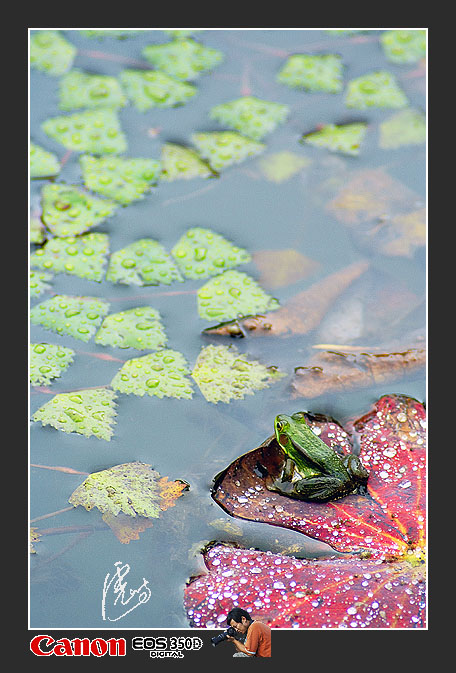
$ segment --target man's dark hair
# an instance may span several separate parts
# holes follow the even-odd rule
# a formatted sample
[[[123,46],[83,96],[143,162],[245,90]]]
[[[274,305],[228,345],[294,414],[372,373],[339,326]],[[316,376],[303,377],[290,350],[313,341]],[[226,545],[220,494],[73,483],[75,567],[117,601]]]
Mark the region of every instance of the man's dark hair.
[[[229,627],[232,619],[239,624],[244,616],[248,621],[253,622],[251,615],[245,610],[236,606],[235,608],[231,609],[227,615],[226,623]]]

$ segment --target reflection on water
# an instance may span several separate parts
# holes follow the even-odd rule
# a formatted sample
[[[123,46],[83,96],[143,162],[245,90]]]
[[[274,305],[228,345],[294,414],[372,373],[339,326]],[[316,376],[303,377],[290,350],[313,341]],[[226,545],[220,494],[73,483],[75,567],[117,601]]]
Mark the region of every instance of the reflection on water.
[[[199,549],[215,540],[310,558],[333,551],[298,533],[263,524],[232,519],[210,499],[211,479],[235,458],[258,445],[272,433],[274,415],[302,410],[330,415],[340,421],[366,412],[382,393],[402,393],[425,400],[425,373],[422,368],[396,381],[372,384],[345,392],[326,392],[315,398],[291,397],[294,368],[308,365],[322,344],[351,347],[353,352],[403,351],[423,342],[425,325],[425,251],[416,238],[417,220],[403,224],[400,194],[406,194],[409,210],[419,212],[425,200],[425,145],[410,145],[391,150],[379,149],[379,126],[393,111],[377,108],[359,112],[345,108],[342,94],[308,93],[288,88],[274,79],[287,54],[309,51],[341,54],[348,80],[379,67],[395,73],[413,108],[425,108],[424,74],[417,66],[388,63],[378,43],[378,31],[361,36],[330,36],[323,31],[303,30],[205,30],[198,39],[226,54],[223,63],[197,80],[198,94],[183,107],[141,113],[129,105],[118,112],[128,140],[128,156],[159,158],[163,142],[188,143],[191,133],[221,129],[208,115],[210,107],[247,93],[291,106],[289,120],[265,138],[266,153],[226,170],[219,179],[163,182],[144,199],[120,210],[95,230],[109,233],[111,253],[142,237],[154,238],[169,251],[188,227],[201,226],[213,229],[252,254],[254,260],[241,267],[284,305],[296,295],[327,276],[356,262],[367,261],[369,269],[338,296],[315,329],[295,336],[235,339],[238,350],[288,374],[269,388],[228,404],[209,404],[197,389],[192,400],[162,399],[119,395],[115,432],[111,442],[63,433],[35,422],[30,429],[30,462],[35,465],[64,466],[86,474],[136,459],[150,464],[162,475],[190,482],[190,489],[137,539],[123,546],[103,523],[99,512],[76,508],[42,520],[42,515],[66,509],[71,492],[85,479],[82,474],[31,467],[31,516],[42,535],[31,558],[30,617],[32,627],[103,627],[101,604],[103,581],[118,560],[130,564],[129,586],[137,588],[146,577],[153,593],[149,601],[123,618],[119,627],[187,627],[182,601],[185,581],[202,570]],[[32,302],[32,306],[55,294],[90,295],[109,300],[113,312],[147,304],[160,311],[168,336],[168,346],[183,353],[192,367],[202,347],[210,343],[231,343],[228,338],[200,334],[209,324],[197,315],[196,292],[201,282],[190,280],[172,286],[140,287],[90,281],[59,273],[53,278],[51,290]],[[32,389],[30,400],[32,414],[56,393],[108,384],[124,361],[141,353],[84,343],[32,325],[30,341],[58,343],[76,350],[73,365],[47,388]],[[64,34],[79,49],[73,67],[116,76],[124,68],[142,60],[141,51],[145,45],[164,40],[161,31],[146,31],[122,40],[108,38],[98,41],[70,30]],[[31,138],[66,161],[56,182],[83,184],[76,152],[70,154],[44,134],[39,125],[47,118],[58,114],[58,79],[33,70],[31,74]],[[360,173],[380,170],[392,180],[397,198],[387,189],[375,211],[351,223],[329,206]],[[322,124],[368,121],[368,133],[357,158],[299,144],[299,138]],[[294,156],[296,170],[282,166],[271,180],[273,162],[285,151]],[[31,210],[39,212],[41,179],[31,183]],[[400,254],[389,254],[382,244],[399,230]],[[282,251],[299,253],[287,258]]]

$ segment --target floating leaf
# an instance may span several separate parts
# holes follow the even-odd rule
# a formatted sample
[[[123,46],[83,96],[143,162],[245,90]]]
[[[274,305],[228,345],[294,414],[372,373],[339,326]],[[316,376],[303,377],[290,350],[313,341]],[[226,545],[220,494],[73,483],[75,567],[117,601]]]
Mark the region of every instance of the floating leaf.
[[[426,628],[426,587],[423,566],[415,567],[406,561],[378,564],[371,560],[336,558],[309,561],[253,549],[240,549],[218,543],[204,554],[205,571],[186,585],[184,592],[184,604],[191,627],[215,629],[225,625],[228,612],[233,607],[235,590],[237,604],[273,629],[375,629],[380,630]]]
[[[141,516],[131,517],[133,516],[121,513],[114,515],[106,511],[102,516],[102,520],[109,526],[121,544],[128,544],[132,540],[140,540],[140,534],[149,528],[153,527],[152,521],[148,518]]]
[[[148,395],[160,397],[173,397],[190,399],[193,393],[191,383],[186,375],[190,373],[184,356],[179,352],[168,349],[164,349],[155,353],[128,360],[111,381],[111,387],[125,394],[134,394],[140,396]]]
[[[250,254],[245,250],[236,246],[220,235],[206,228],[195,227],[188,230],[179,240],[171,252],[181,272],[185,277],[194,279],[203,278],[219,274],[224,270],[251,261]]]
[[[132,347],[139,350],[160,348],[166,344],[167,338],[160,317],[159,311],[147,306],[143,306],[108,315],[104,320],[95,338],[95,342],[102,345],[116,346],[122,348]]]
[[[390,118],[381,123],[379,127],[380,133],[379,146],[383,149],[395,149],[404,145],[413,145],[425,143],[426,139],[426,120],[424,115],[421,111],[413,109],[405,109],[392,115]]]
[[[61,375],[73,361],[74,352],[71,348],[45,343],[30,343],[30,383],[33,385],[47,385],[54,379],[60,377]]]
[[[354,227],[365,222],[375,226],[397,215],[410,212],[418,199],[418,195],[403,184],[389,175],[380,168],[360,171],[345,179],[344,186],[336,196],[327,205],[327,209],[339,220],[350,226]]]
[[[272,288],[283,287],[297,282],[314,273],[320,264],[294,249],[285,249],[283,250],[264,250],[258,251],[253,254],[253,260],[260,272],[260,285]]]
[[[255,280],[245,273],[236,271],[227,271],[210,280],[198,290],[198,311],[200,316],[208,321],[216,318],[220,320],[228,320],[257,313],[276,310],[279,306],[279,301],[266,293]]]
[[[115,422],[115,401],[116,395],[114,391],[104,388],[93,388],[89,389],[83,389],[69,393],[63,393],[56,395],[33,415],[33,421],[41,421],[42,425],[50,425],[58,430],[68,433],[74,432],[89,437],[93,435],[100,438],[110,441],[113,431],[112,426]]]
[[[76,237],[54,238],[50,240],[30,257],[30,265],[57,273],[63,272],[83,278],[100,282],[102,280],[108,251],[109,240],[107,235],[102,233],[89,233]]]
[[[270,154],[259,160],[258,164],[263,174],[268,180],[279,184],[289,179],[300,171],[303,167],[308,166],[311,162],[310,158],[299,156],[289,151],[283,151],[276,153]]]
[[[292,383],[293,397],[313,398],[328,392],[345,392],[355,390],[362,387],[391,382],[400,379],[405,375],[425,367],[426,361],[426,352],[424,348],[420,349],[411,348],[402,352],[380,353],[353,353],[341,351],[323,351],[312,358],[307,365],[295,367],[295,377]]]
[[[30,528],[30,553],[32,554],[36,553],[34,546],[33,546],[35,542],[39,541],[41,534],[39,533],[37,528],[31,527]]]
[[[308,144],[326,148],[332,151],[355,156],[359,154],[359,148],[367,130],[367,124],[363,123],[350,123],[352,124],[339,125],[329,124],[325,125],[319,130],[302,136],[301,141]]]
[[[108,281],[140,286],[164,284],[168,285],[175,281],[184,281],[174,262],[160,243],[152,239],[145,238],[137,240],[111,255],[110,261],[106,277]]]
[[[112,201],[95,197],[75,185],[48,183],[42,188],[42,219],[50,231],[57,236],[64,237],[80,234],[97,225],[111,215],[118,208],[117,204]]]
[[[109,37],[119,39],[125,39],[134,36],[140,32],[136,30],[108,29],[100,29],[98,30],[92,29],[90,30],[80,30],[81,35],[90,38],[95,38],[100,39],[105,37]]]
[[[339,220],[343,222],[355,232],[357,245],[387,255],[412,257],[417,248],[424,246],[426,242],[426,207],[417,208],[420,203],[419,195],[380,169],[356,172],[351,179],[347,179],[344,187],[334,199],[327,204],[327,209]]]
[[[61,167],[57,157],[54,153],[48,151],[32,142],[30,144],[30,178],[43,178],[57,175],[60,171]]]
[[[203,29],[190,29],[192,30],[184,29],[173,29],[169,30],[164,30],[163,32],[168,35],[172,38],[187,38],[197,33],[203,32]]]
[[[52,331],[72,336],[77,339],[87,342],[96,331],[100,324],[104,315],[109,311],[109,303],[94,297],[86,297],[63,295],[56,295],[51,298],[33,307],[30,312],[30,319],[33,324],[39,324]]]
[[[194,85],[174,79],[163,72],[126,69],[120,73],[120,80],[126,94],[138,110],[145,111],[151,108],[167,108],[185,104],[191,98],[197,93],[197,89]]]
[[[31,35],[30,40],[30,66],[50,75],[57,76],[64,74],[71,67],[77,51],[76,47],[69,42],[57,31],[39,31]]]
[[[286,375],[261,365],[258,361],[248,359],[246,355],[242,354],[233,346],[219,346],[209,345],[201,350],[192,373],[193,377],[207,401],[215,403],[222,402],[229,403],[231,399],[242,399],[248,394],[254,394],[255,390],[260,390],[269,386],[271,382]]]
[[[83,506],[88,512],[96,506],[103,515],[103,519],[111,528],[121,543],[128,543],[133,539],[139,539],[139,533],[152,526],[151,518],[158,518],[161,512],[175,505],[175,500],[182,495],[183,491],[188,489],[188,483],[181,481],[169,482],[167,477],[163,477],[148,464],[136,461],[119,465],[92,474],[70,495],[69,502],[74,506]]]
[[[390,30],[382,33],[380,37],[380,41],[387,59],[392,62],[397,63],[413,63],[426,56],[426,30]]]
[[[412,257],[417,249],[426,245],[426,209],[422,208],[406,214],[395,216],[383,232],[383,235],[379,245],[374,247],[386,255]]]
[[[170,143],[165,143],[162,147],[161,158],[162,168],[162,179],[166,181],[172,181],[178,179],[190,179],[196,177],[202,177],[206,178],[214,176],[214,172],[208,164],[202,160],[194,150],[186,147]]]
[[[104,195],[126,205],[136,200],[144,198],[144,194],[158,181],[161,169],[161,161],[145,158],[137,158],[101,157],[97,158],[89,155],[83,155],[79,159],[85,184],[90,190]]]
[[[272,313],[265,310],[251,311],[251,316],[224,323],[204,330],[205,334],[224,336],[243,337],[248,334],[254,336],[289,336],[308,333],[318,325],[332,303],[353,281],[366,271],[368,267],[367,262],[361,261],[348,266],[320,280],[307,289],[299,293],[278,310],[268,308]],[[213,316],[205,308],[207,319],[218,318],[216,306]],[[199,295],[203,288],[198,291]]]
[[[343,68],[341,56],[332,54],[313,55],[307,54],[294,54],[288,58],[285,64],[276,77],[278,81],[290,87],[308,90],[309,91],[321,91],[333,93],[337,93],[341,91],[343,86],[342,76]]]
[[[170,42],[163,44],[146,46],[142,51],[142,53],[148,61],[158,69],[180,80],[192,80],[198,78],[201,73],[212,69],[221,62],[223,58],[223,54],[218,50],[204,46],[196,42],[192,38],[186,39],[176,39]]]
[[[83,108],[90,109],[102,107],[117,108],[125,106],[128,101],[122,91],[119,81],[115,77],[104,75],[86,73],[76,69],[61,77],[59,84],[59,109],[67,111]]]
[[[254,140],[259,140],[272,131],[281,123],[285,121],[289,113],[289,109],[288,105],[263,100],[253,96],[247,95],[229,102],[217,105],[211,108],[209,116],[229,128],[237,130],[242,134]]]
[[[368,495],[349,495],[326,503],[306,502],[272,491],[268,488],[280,474],[284,461],[284,455],[273,435],[257,448],[236,459],[228,468],[217,476],[213,490],[213,499],[228,513],[243,519],[261,521],[295,530],[326,543],[339,552],[357,554],[374,559],[391,560],[396,559],[418,563],[423,559],[424,544],[426,436],[424,407],[415,399],[400,395],[385,395],[377,402],[372,411],[345,429],[333,419],[320,415],[306,414],[306,420],[314,432],[327,444],[335,450],[351,453],[353,444],[360,446],[360,458],[370,474],[367,484]],[[353,441],[351,427],[356,435]]]
[[[370,107],[401,108],[408,106],[408,101],[405,95],[399,86],[394,75],[386,71],[376,71],[353,79],[348,83],[346,92],[345,103],[347,107],[360,109],[364,110]]]
[[[43,293],[47,289],[51,287],[47,281],[52,279],[52,275],[48,273],[44,272],[38,272],[31,270],[29,272],[29,287],[30,297],[36,297]]]
[[[44,226],[42,222],[39,218],[35,217],[30,217],[30,243],[40,244],[44,242],[46,237],[45,234],[45,230]]]
[[[59,116],[47,119],[42,124],[43,131],[49,136],[71,150],[92,153],[97,155],[104,154],[118,154],[126,151],[127,147],[126,137],[122,131],[116,111],[106,108],[99,108],[69,115]]]
[[[217,171],[225,168],[231,165],[243,162],[248,158],[256,155],[263,151],[266,146],[262,143],[249,139],[235,132],[226,131],[223,132],[194,133],[191,137],[193,143],[197,148],[202,157],[207,160],[212,168]]]

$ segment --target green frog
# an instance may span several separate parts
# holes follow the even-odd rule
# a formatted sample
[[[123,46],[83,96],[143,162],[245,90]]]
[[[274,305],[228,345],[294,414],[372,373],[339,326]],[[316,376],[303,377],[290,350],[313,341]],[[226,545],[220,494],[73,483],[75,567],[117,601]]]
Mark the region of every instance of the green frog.
[[[277,415],[274,422],[276,438],[286,457],[280,476],[267,486],[271,489],[289,497],[314,502],[323,502],[340,498],[351,493],[365,493],[369,473],[355,454],[339,454],[322,441],[311,429],[307,423],[304,412],[298,412],[290,416],[283,414]]]

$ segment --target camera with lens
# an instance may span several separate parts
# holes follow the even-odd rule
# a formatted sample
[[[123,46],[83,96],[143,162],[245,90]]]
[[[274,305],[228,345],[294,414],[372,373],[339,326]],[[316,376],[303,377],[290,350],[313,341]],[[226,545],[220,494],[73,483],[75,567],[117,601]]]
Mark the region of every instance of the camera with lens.
[[[212,638],[211,637],[211,642],[213,646],[215,646],[224,641],[227,640],[227,637],[230,636],[234,637],[242,642],[244,639],[244,635],[239,632],[233,627],[229,627],[227,630]]]

